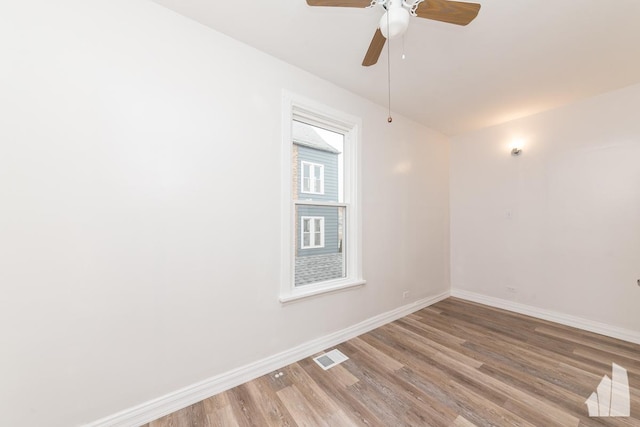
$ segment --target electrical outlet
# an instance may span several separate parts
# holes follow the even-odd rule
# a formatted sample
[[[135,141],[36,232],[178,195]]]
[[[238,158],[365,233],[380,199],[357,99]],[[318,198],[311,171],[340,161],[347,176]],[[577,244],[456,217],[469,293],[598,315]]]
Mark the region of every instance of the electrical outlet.
[[[410,292],[411,291],[404,291],[402,295],[403,297],[403,299],[405,299],[409,298]]]

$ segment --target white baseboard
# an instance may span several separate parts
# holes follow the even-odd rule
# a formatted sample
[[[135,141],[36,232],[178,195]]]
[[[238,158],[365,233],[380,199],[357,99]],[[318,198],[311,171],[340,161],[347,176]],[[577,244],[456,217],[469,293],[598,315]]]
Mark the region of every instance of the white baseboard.
[[[86,427],[131,427],[145,424],[217,394],[312,355],[412,313],[444,299],[451,295],[448,291],[437,295],[421,299],[412,303],[373,317],[345,329],[308,342],[288,350],[189,386],[150,401],[87,424]]]
[[[457,289],[451,289],[451,296],[470,301],[538,318],[596,333],[638,344],[640,344],[640,332],[630,330],[594,321],[549,310],[510,301],[473,292]]]

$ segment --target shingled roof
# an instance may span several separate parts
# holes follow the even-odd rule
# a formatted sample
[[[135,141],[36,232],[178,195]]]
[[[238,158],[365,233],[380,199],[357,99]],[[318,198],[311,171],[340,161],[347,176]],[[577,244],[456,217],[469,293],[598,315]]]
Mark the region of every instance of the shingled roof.
[[[340,151],[330,145],[309,125],[296,121],[292,121],[292,133],[293,143],[299,145],[308,147],[319,150],[336,154],[340,154]]]

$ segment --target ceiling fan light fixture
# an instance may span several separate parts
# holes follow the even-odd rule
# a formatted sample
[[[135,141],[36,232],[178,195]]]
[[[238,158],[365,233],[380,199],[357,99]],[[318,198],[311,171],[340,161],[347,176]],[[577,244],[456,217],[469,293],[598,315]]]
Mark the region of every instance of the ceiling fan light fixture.
[[[394,8],[392,7],[381,18],[379,25],[381,32],[386,39],[392,39],[400,36],[404,34],[408,27],[410,19],[410,12],[401,7]]]
[[[309,6],[329,7],[358,8],[364,9],[379,6],[386,11],[381,19],[362,62],[362,66],[368,67],[377,63],[381,53],[388,39],[403,36],[408,27],[410,19],[414,17],[438,21],[463,26],[468,24],[476,18],[481,7],[480,3],[471,3],[466,1],[452,0],[305,0]]]

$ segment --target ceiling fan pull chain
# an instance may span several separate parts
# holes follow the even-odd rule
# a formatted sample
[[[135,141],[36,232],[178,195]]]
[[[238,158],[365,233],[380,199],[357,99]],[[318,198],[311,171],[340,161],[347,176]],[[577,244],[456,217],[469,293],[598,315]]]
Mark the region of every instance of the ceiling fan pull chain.
[[[406,32],[402,37],[402,55],[401,57],[403,60],[406,59],[405,50],[405,44]]]
[[[390,50],[390,44],[391,44],[390,40],[387,40],[387,49],[388,81],[388,123],[392,123],[391,110],[391,83],[390,62],[390,57],[391,59]],[[389,17],[388,13],[386,14],[387,18],[387,27],[388,29],[389,21]]]

